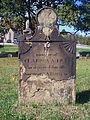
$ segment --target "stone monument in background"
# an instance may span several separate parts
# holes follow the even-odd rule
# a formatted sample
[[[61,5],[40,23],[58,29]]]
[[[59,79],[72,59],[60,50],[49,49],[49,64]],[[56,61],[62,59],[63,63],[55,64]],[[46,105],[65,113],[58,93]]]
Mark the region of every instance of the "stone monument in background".
[[[26,104],[34,102],[35,103],[42,103],[40,104],[50,103],[54,101],[56,101],[59,103],[71,103],[75,102],[75,94],[76,64],[76,44],[73,36],[72,34],[70,39],[66,39],[59,35],[57,24],[57,15],[55,11],[51,8],[47,7],[40,9],[36,16],[37,18],[37,28],[35,33],[32,37],[31,35],[31,31],[25,30],[23,35],[19,37],[19,99],[20,103],[22,103]]]

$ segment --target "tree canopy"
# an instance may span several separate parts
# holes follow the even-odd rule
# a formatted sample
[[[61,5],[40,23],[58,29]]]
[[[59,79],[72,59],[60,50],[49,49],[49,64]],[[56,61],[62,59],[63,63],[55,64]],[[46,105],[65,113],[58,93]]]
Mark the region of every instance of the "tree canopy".
[[[29,20],[29,24],[30,23],[29,27],[33,30],[34,30],[35,24],[35,16],[38,10],[39,9],[45,6],[48,6],[54,8],[57,12],[59,17],[58,18],[58,23],[61,25],[73,26],[75,29],[87,32],[88,31],[90,30],[89,17],[89,5],[90,5],[88,0],[0,0],[0,32],[8,32],[6,31],[10,28],[12,28],[16,30],[21,30],[21,31],[26,28],[25,27],[26,20],[30,19]]]
[[[90,45],[90,36],[87,36],[85,37],[81,35],[77,34],[75,36],[77,43],[81,44]]]

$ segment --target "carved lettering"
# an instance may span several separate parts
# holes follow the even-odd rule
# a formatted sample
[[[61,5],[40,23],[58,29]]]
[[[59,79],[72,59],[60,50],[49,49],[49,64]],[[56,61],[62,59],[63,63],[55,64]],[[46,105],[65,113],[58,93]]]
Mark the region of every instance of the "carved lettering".
[[[19,98],[21,103],[26,104],[30,103],[31,102],[39,103],[43,104],[51,102],[55,99],[58,103],[62,103],[66,102],[69,97],[73,98],[74,100],[70,100],[69,103],[73,101],[75,101],[75,97],[74,87],[75,81],[72,81],[74,80],[69,78],[74,78],[75,76],[76,68],[75,70],[76,65],[75,46],[76,45],[74,37],[73,38],[70,34],[70,39],[64,38],[60,35],[58,33],[57,20],[57,16],[53,9],[49,7],[45,7],[40,10],[37,14],[37,20],[38,24],[36,25],[37,27],[35,34],[32,37],[32,32],[30,28],[25,29],[23,34],[21,35],[20,36],[18,45],[19,49],[18,54],[19,52]],[[71,87],[71,92],[68,92],[67,88],[68,88]]]
[[[73,66],[70,65],[72,65],[71,60],[72,60],[71,56],[70,59],[65,53],[63,54],[59,51],[58,53],[58,50],[54,51],[50,51],[49,49],[49,53],[48,56],[45,56],[45,52],[42,50],[43,51],[39,53],[39,51],[37,52],[35,47],[35,50],[28,55],[27,56],[25,59],[23,56],[22,61],[25,68],[25,73],[29,75],[34,74],[38,75],[39,74],[45,74],[50,76],[50,78],[54,78],[58,80],[61,79],[65,79],[69,77],[67,76],[71,76],[72,72],[72,69],[70,72],[69,68]],[[37,45],[38,51],[39,49],[38,42]],[[59,46],[57,42],[57,47]],[[54,43],[52,43],[50,44],[54,44]],[[55,50],[54,47],[53,49]],[[33,52],[33,56],[32,54]],[[56,45],[56,42],[55,44]]]

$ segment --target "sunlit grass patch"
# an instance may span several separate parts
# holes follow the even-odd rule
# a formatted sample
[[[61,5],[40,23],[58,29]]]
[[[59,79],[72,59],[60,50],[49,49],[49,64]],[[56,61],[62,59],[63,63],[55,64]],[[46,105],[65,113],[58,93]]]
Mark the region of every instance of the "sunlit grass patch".
[[[34,103],[26,105],[20,104],[19,105],[18,98],[18,58],[16,57],[9,58],[5,57],[7,58],[0,58],[0,120],[89,120],[90,116],[89,117],[90,107],[90,59],[85,59],[87,58],[81,59],[81,58],[77,60],[77,65],[76,72],[77,76],[76,85],[76,91],[77,95],[76,104],[74,105],[62,105],[55,102],[54,102],[51,104],[42,105],[40,104],[34,104]]]

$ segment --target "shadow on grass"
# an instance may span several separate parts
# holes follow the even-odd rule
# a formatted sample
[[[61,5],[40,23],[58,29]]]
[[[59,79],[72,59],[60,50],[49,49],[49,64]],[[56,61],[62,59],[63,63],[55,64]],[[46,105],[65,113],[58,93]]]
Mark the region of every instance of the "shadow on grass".
[[[18,51],[16,52],[3,52],[0,54],[0,58],[11,57],[18,57]]]
[[[1,45],[0,44],[0,48],[3,48],[5,46]]]
[[[90,101],[90,91],[88,89],[87,91],[83,91],[79,93],[76,94],[76,103],[81,104],[82,104],[86,103]]]
[[[90,57],[90,52],[86,52],[82,51],[84,52],[80,52],[80,55],[84,57],[87,55],[89,55]]]

